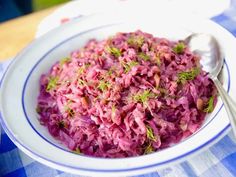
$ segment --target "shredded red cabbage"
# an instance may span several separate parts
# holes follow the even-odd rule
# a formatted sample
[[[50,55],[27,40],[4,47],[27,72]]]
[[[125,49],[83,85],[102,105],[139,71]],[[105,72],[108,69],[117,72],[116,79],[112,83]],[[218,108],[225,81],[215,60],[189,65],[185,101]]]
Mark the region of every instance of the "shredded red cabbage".
[[[199,62],[200,57],[193,54],[183,41],[170,41],[164,38],[154,37],[150,34],[139,31],[128,33],[118,33],[114,36],[103,41],[91,40],[83,48],[71,53],[70,57],[65,58],[53,65],[49,72],[41,76],[37,110],[41,124],[47,127],[51,135],[63,142],[68,148],[76,152],[91,156],[113,158],[135,156],[151,153],[170,146],[189,136],[199,129],[205,118],[206,114],[212,112],[217,101],[216,94],[216,88],[205,72],[201,70]]]

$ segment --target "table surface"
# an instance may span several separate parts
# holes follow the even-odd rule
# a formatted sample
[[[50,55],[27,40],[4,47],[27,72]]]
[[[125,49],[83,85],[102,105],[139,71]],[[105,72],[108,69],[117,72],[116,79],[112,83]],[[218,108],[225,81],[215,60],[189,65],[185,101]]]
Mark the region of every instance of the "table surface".
[[[36,12],[5,22],[0,24],[0,46],[1,50],[0,55],[0,62],[6,60],[11,57],[13,57],[21,50],[30,42],[33,40],[37,29],[38,24],[42,21],[41,20],[55,10],[55,9],[59,7],[57,6]]]

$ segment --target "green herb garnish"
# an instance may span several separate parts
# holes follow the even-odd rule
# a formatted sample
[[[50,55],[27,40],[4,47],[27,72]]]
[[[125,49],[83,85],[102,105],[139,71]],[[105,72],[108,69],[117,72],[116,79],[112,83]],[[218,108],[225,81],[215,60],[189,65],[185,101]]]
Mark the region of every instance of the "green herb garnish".
[[[82,65],[78,70],[78,74],[80,75],[84,73],[85,69]]]
[[[80,148],[78,147],[77,146],[76,150],[72,151],[77,154],[82,154]]]
[[[73,109],[69,108],[68,107],[67,112],[69,116],[70,117],[74,117],[75,113]]]
[[[207,104],[207,106],[204,110],[204,112],[209,113],[213,112],[214,108],[214,98],[215,97],[211,96],[208,101]]]
[[[157,55],[155,59],[156,59],[156,62],[159,67],[161,64],[161,62],[160,55]]]
[[[106,73],[105,73],[103,78],[109,77],[110,76],[115,72],[116,68],[113,66],[111,67],[110,67]]]
[[[176,54],[180,54],[184,52],[185,47],[186,47],[184,43],[180,42],[181,43],[176,44],[174,48],[173,46],[173,50]]]
[[[138,55],[138,57],[144,60],[145,61],[151,60],[150,59],[150,57],[146,54],[142,52],[141,51]]]
[[[116,109],[115,105],[112,105],[111,111],[111,115],[112,121],[114,119],[115,115]]]
[[[73,102],[71,100],[69,101],[68,102],[65,106],[65,108],[64,108],[66,113],[67,113],[69,117],[74,117],[75,113],[73,109],[70,108],[70,104]]]
[[[193,80],[200,72],[200,68],[196,67],[190,70],[191,71],[182,72],[178,73],[178,78],[177,82],[185,83],[187,80]]]
[[[115,113],[116,109],[115,105],[112,105],[112,113]]]
[[[147,133],[147,138],[152,141],[155,141],[156,143],[157,140],[155,136],[151,127],[147,125],[146,128],[146,133],[147,131],[146,135]]]
[[[103,92],[109,88],[110,87],[110,83],[103,80],[102,80],[98,83],[100,84],[96,87],[99,89]]]
[[[149,154],[153,152],[154,152],[154,150],[151,143],[149,143],[147,147],[145,149],[144,154]]]
[[[61,67],[66,63],[68,63],[71,59],[67,57],[65,59],[64,57],[61,61],[60,59],[60,67]]]
[[[107,73],[108,76],[111,76],[113,72],[113,69],[109,69]]]
[[[107,46],[106,49],[106,51],[116,57],[120,57],[121,56],[121,52],[120,49],[119,49],[115,47],[113,47]]]
[[[86,85],[86,81],[82,80],[83,79],[78,79],[78,84],[82,86]]]
[[[124,72],[127,73],[131,70],[131,68],[138,65],[139,63],[135,61],[131,61],[126,63],[124,62],[121,63],[121,64],[124,68]]]
[[[56,87],[57,84],[59,79],[56,75],[56,77],[50,76],[49,79],[46,89],[47,93],[48,92]]]
[[[143,92],[139,93],[137,93],[137,94],[133,96],[134,101],[143,103],[144,105],[148,103],[147,102],[150,98],[154,98],[155,96],[155,94],[151,92],[149,91],[151,90],[144,90]]]
[[[136,36],[132,35],[128,38],[127,42],[129,45],[138,47],[142,47],[142,46],[144,42],[144,37],[142,36]]]
[[[91,66],[91,63],[88,63],[84,64],[85,69],[86,69]]]
[[[85,64],[78,69],[78,73],[79,75],[83,74],[88,67],[92,65],[89,63],[87,63]]]

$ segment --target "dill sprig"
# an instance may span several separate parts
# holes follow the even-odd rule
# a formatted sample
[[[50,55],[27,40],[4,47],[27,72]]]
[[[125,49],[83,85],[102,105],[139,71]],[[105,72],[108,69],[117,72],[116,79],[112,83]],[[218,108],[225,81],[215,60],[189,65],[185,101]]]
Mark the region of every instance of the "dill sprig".
[[[112,114],[114,114],[116,110],[116,106],[114,105],[112,105]]]
[[[107,90],[110,86],[110,83],[107,81],[101,80],[98,85],[97,88],[101,90],[103,92]]]
[[[183,53],[185,48],[186,48],[185,44],[182,42],[180,42],[173,47],[173,51],[177,54],[179,54]]]
[[[211,96],[208,101],[207,104],[207,106],[204,110],[204,112],[209,113],[213,112],[214,108],[214,98],[215,97]]]
[[[157,140],[155,136],[151,127],[147,125],[146,127],[146,131],[147,137],[149,140],[154,141],[156,142]]]
[[[158,55],[155,56],[157,57],[155,57],[157,65],[160,66],[161,65],[161,61],[159,53]]]
[[[77,72],[79,76],[80,75],[83,74],[88,67],[92,65],[89,63],[87,63],[85,64],[79,68]]]
[[[150,60],[150,56],[149,56],[146,54],[142,52],[141,51],[138,55],[138,57],[145,61],[146,61]]]
[[[121,64],[124,68],[124,72],[127,73],[133,68],[131,67],[137,66],[139,63],[135,61],[131,61],[126,63],[124,62],[121,63]]]
[[[114,66],[110,67],[107,71],[108,72],[105,72],[102,76],[103,79],[109,78],[111,76],[116,72],[116,68]]]
[[[46,89],[47,93],[48,92],[53,89],[55,88],[58,83],[59,77],[57,76],[53,77],[55,76],[51,76],[47,79],[49,79]]]
[[[67,112],[69,116],[70,117],[74,117],[75,113],[73,109],[69,108],[68,107]]]
[[[61,59],[59,64],[61,68],[65,63],[71,62],[70,61],[72,60],[68,57],[65,58],[62,59],[62,61]]]
[[[110,76],[111,76],[114,70],[112,69],[114,68],[110,68],[107,72],[107,75]]]
[[[142,36],[136,36],[132,35],[128,38],[127,42],[129,45],[137,47],[142,47],[142,46],[144,42],[144,37]]]
[[[200,68],[196,67],[194,68],[193,68],[189,71],[182,72],[178,73],[178,78],[177,82],[185,83],[185,82],[189,80],[193,80],[200,72]]]
[[[154,98],[155,96],[156,95],[149,90],[144,90],[143,92],[137,93],[137,94],[133,96],[134,101],[144,103],[142,104],[147,104],[147,102],[150,98]]]
[[[78,74],[80,75],[84,73],[85,69],[83,66],[78,69]]]
[[[75,113],[73,109],[70,108],[70,105],[72,102],[70,99],[65,106],[64,108],[66,113],[67,113],[69,117],[74,117]]]
[[[149,143],[147,147],[145,149],[144,154],[149,154],[154,152],[154,150],[151,143]]]
[[[108,46],[105,48],[106,52],[107,52],[116,57],[120,57],[121,55],[121,50],[120,49],[115,47]]]
[[[77,147],[73,152],[77,154],[82,154],[82,153],[79,147]]]
[[[114,105],[112,105],[111,112],[111,116],[112,120],[114,120],[116,111],[116,106]]]
[[[78,84],[82,86],[86,85],[86,81],[85,81],[82,79],[78,79]]]

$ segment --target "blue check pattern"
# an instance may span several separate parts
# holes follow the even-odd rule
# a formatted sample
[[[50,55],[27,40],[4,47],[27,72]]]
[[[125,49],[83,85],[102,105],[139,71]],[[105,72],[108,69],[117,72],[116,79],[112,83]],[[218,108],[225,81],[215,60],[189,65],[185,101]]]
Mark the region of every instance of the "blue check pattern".
[[[140,177],[236,177],[236,140],[231,131],[217,143],[206,150],[195,156],[185,161],[170,167],[157,171],[147,174],[137,176]],[[75,177],[79,177],[81,176],[69,174],[49,167],[35,161],[26,155],[17,148],[11,141],[2,129],[1,137],[0,150],[0,177]],[[211,19],[221,25],[229,31],[236,37],[236,0],[232,0],[230,8],[223,13]],[[0,79],[9,63],[10,62],[0,63]]]

